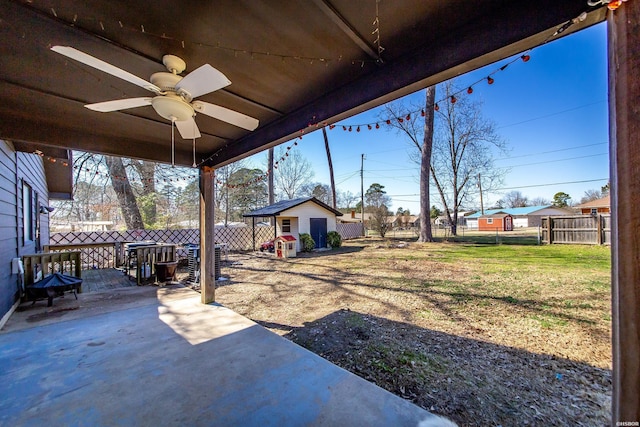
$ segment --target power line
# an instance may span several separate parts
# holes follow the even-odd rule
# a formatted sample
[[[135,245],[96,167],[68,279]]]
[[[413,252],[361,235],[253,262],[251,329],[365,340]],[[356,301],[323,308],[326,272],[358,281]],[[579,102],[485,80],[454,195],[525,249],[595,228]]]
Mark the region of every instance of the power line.
[[[520,164],[508,166],[502,166],[498,169],[508,169],[516,167],[536,165],[552,163],[566,161],[580,159],[595,157],[600,156],[607,155],[610,153],[601,153],[597,154],[583,156],[580,156],[567,158],[554,160],[550,160],[538,162],[524,164]]]
[[[533,118],[518,122],[497,127],[496,129],[500,129],[504,128],[518,125],[546,118],[558,115],[577,110],[590,106],[606,102],[607,101],[601,100],[603,101],[599,101],[564,110]]]
[[[596,143],[577,146],[560,149],[542,152],[532,153],[515,156],[505,157],[494,159],[494,161],[506,160],[518,158],[529,157],[543,154],[547,154],[565,151],[568,151],[576,149],[600,145],[609,144],[608,140],[607,142]]]
[[[556,185],[565,185],[572,184],[585,183],[603,181],[608,181],[610,178],[603,178],[599,179],[596,179],[576,181],[566,182],[561,182],[541,184],[523,186],[499,188],[494,191],[511,190],[515,190],[523,188],[529,188],[549,186]]]

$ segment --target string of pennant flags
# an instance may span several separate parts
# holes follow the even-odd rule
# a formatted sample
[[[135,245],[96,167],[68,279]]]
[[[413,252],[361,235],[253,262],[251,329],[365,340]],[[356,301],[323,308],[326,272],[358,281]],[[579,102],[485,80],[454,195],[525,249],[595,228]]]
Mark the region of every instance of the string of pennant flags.
[[[409,120],[417,114],[423,117],[426,115],[425,109],[421,109],[410,111],[396,117],[390,117],[374,122],[351,124],[347,123],[339,124],[329,124],[325,122],[316,122],[314,116],[308,124],[307,128],[301,129],[295,141],[287,147],[285,152],[273,165],[274,170],[289,157],[290,150],[296,145],[310,127],[312,131],[326,126],[330,131],[337,127],[346,132],[360,132],[364,129],[371,130],[378,130],[383,125],[390,125],[394,122],[402,123]],[[513,64],[519,61],[526,63],[531,59],[531,52],[536,48],[531,48],[507,62],[473,83],[436,101],[432,105],[424,108],[433,108],[437,112],[440,108],[440,104],[448,103],[455,104],[461,96],[467,96],[473,94],[476,87],[483,83],[490,85],[494,84],[497,74],[505,70]],[[266,172],[245,182],[238,184],[232,184],[216,179],[216,184],[233,189],[244,188],[254,185],[266,179],[272,171],[267,170]],[[544,40],[539,46],[543,45],[565,31],[573,25],[585,20],[587,15],[585,11],[578,16],[557,27],[556,31]],[[588,0],[589,6],[606,5],[611,11],[615,10],[628,0]],[[156,179],[156,182],[173,183],[195,180],[198,176],[188,176],[171,178]],[[192,167],[197,168],[217,157],[220,152],[229,147],[227,144],[197,164]],[[74,165],[74,169],[82,169],[86,172],[109,178],[109,174],[88,168],[82,168]],[[245,53],[253,55],[260,54],[290,58],[285,55],[274,55],[269,53],[239,50],[235,53]],[[35,153],[53,163],[59,160],[46,155],[37,149]],[[294,59],[317,60],[321,62],[326,62],[327,58],[307,58],[295,56],[290,57]],[[114,176],[113,179],[120,180],[127,180],[126,176]],[[378,38],[379,36],[379,21],[375,22]],[[231,50],[233,49],[218,45],[213,47]],[[69,166],[68,162],[61,161],[62,166]],[[378,45],[379,53],[385,49]],[[170,38],[163,34],[162,38]],[[124,28],[123,24],[119,21],[120,26]],[[57,13],[52,9],[53,15]],[[145,32],[143,26],[141,32]]]

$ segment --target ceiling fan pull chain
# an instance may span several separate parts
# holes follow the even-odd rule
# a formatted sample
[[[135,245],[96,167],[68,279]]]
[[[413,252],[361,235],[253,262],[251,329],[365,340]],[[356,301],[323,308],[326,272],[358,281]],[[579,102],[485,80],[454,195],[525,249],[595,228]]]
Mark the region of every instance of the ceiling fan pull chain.
[[[195,132],[196,126],[195,121],[193,122],[194,134],[192,146],[193,148],[193,162],[192,167],[195,168],[196,166],[196,148],[195,144],[196,144]],[[194,116],[195,118],[195,115]]]
[[[171,120],[172,127],[171,138],[171,163],[172,167],[175,167],[175,117],[172,117]]]

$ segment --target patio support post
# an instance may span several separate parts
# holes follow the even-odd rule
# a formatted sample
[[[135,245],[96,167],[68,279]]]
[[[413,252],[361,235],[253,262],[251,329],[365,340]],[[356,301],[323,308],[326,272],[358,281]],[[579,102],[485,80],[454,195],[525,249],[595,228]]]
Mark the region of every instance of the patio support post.
[[[215,228],[214,207],[214,187],[215,173],[212,167],[203,166],[200,170],[200,267],[201,303],[207,304],[215,301],[215,243],[214,232]]]
[[[640,317],[640,216],[637,212],[637,207],[640,203],[640,102],[640,5],[640,1],[628,1],[608,16],[609,95],[610,141],[610,160],[612,215],[612,286],[613,368],[612,424],[640,421]]]

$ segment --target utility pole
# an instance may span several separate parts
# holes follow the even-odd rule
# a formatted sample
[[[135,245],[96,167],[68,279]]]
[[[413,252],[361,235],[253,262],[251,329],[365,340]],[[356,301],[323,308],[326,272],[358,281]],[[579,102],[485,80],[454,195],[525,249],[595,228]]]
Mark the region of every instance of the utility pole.
[[[364,195],[363,174],[363,168],[364,164],[365,154],[361,154],[361,168],[360,172],[361,182],[361,222],[364,228]]]
[[[330,175],[331,188],[332,196],[332,206],[335,210],[337,206],[336,195],[336,190],[334,178],[333,168],[332,161],[326,128],[326,126],[323,126],[322,129],[327,157]]]
[[[483,215],[484,215],[483,198],[481,182],[481,175],[479,172],[478,177],[478,184],[480,195],[481,213]]]

